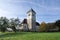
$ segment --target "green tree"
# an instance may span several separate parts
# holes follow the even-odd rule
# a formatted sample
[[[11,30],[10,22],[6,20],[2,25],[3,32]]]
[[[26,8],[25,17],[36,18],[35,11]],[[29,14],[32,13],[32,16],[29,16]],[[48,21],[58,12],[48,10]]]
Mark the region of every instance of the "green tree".
[[[7,27],[8,27],[9,21],[6,17],[0,17],[0,31],[5,32]]]
[[[13,19],[12,17],[10,20],[10,27],[14,30],[12,31],[16,32],[16,28],[15,25],[16,27],[15,21],[14,17]]]
[[[47,24],[44,22],[43,21],[40,25],[40,31],[42,32],[46,31]]]
[[[16,28],[18,25],[19,27],[20,22],[19,18],[18,17],[14,20]]]
[[[57,20],[55,23],[55,25],[59,27],[59,32],[60,30],[60,20]]]

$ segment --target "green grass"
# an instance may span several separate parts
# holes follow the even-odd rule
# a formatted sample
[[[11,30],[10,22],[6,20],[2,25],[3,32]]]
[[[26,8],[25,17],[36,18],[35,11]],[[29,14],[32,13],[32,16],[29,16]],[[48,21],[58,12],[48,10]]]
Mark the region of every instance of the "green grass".
[[[55,32],[51,33],[53,32],[49,33],[42,33],[30,32],[18,32],[16,33],[0,33],[0,40],[60,40],[60,32]]]

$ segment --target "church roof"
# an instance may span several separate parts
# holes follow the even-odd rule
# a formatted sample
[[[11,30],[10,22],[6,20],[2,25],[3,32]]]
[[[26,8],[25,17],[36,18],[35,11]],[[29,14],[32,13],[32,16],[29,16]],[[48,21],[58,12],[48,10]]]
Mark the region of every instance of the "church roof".
[[[37,26],[41,26],[40,25],[37,21],[36,24]]]
[[[27,24],[27,19],[25,19],[21,22],[24,24]]]
[[[32,12],[36,13],[32,8],[26,13]]]
[[[24,19],[22,22],[22,24],[27,24],[27,19]],[[37,21],[36,24],[37,26],[41,26],[40,25]]]

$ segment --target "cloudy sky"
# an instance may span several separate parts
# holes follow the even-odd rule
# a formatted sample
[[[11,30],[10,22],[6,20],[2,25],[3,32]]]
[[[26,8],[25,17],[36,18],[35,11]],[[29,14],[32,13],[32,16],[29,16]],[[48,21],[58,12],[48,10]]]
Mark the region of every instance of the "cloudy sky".
[[[26,12],[32,8],[33,8],[36,13],[36,20],[40,23],[44,21],[47,22],[53,22],[59,19],[60,19],[60,0],[0,0],[0,16],[3,16],[9,18],[13,18],[11,17],[15,18],[18,17],[22,20],[27,17],[27,13]]]

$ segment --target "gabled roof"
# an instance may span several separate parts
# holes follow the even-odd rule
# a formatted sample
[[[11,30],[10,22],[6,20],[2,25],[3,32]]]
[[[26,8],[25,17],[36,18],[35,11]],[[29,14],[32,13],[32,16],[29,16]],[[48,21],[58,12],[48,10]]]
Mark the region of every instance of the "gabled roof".
[[[25,19],[21,22],[24,24],[27,24],[27,19]]]
[[[27,24],[27,19],[24,19],[22,22],[22,24]],[[36,24],[37,26],[41,26],[40,25],[37,21]]]
[[[32,8],[26,13],[32,12],[36,13]]]
[[[41,26],[40,25],[37,21],[36,24],[37,26]]]

